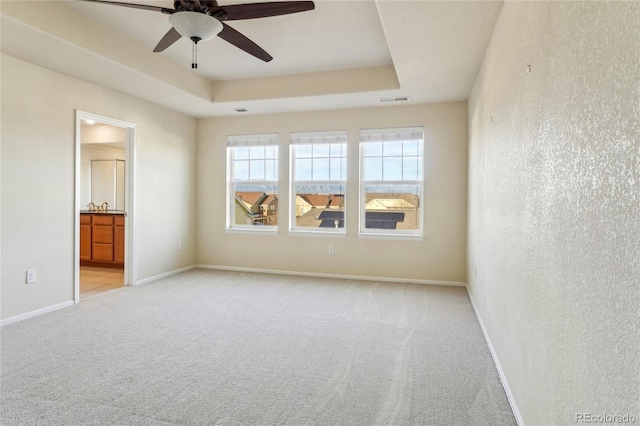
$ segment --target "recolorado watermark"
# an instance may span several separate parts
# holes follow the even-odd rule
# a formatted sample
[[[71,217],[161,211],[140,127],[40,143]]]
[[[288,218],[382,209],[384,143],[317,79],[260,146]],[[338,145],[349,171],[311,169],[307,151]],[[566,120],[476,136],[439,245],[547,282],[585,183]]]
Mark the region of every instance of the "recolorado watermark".
[[[605,413],[601,414],[583,413],[575,413],[575,423],[592,424],[634,424],[638,422],[638,417],[630,414],[609,414]]]

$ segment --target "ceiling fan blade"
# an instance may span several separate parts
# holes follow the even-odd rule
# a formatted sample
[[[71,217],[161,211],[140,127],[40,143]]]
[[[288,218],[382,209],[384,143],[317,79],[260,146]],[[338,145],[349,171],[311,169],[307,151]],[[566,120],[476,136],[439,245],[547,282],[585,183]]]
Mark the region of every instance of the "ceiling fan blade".
[[[160,41],[153,51],[154,52],[161,52],[173,44],[177,41],[182,37],[175,28],[172,27],[165,35]]]
[[[270,62],[273,58],[268,53],[244,35],[234,29],[223,23],[223,30],[217,36],[242,50],[266,62]]]
[[[98,0],[80,0],[82,1],[107,4],[140,9],[145,10],[156,11],[167,14],[171,14],[177,12],[173,9],[160,7],[148,5],[118,2],[114,1]]]
[[[240,20],[276,16],[300,12],[316,9],[313,1],[285,1],[283,2],[272,2],[232,5],[219,7],[226,15],[226,20]]]

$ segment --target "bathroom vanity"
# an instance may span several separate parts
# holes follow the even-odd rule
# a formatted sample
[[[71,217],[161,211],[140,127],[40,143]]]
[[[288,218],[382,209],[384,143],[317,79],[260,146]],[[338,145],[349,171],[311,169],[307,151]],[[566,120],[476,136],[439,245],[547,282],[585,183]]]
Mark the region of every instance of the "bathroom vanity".
[[[99,213],[83,211],[80,214],[80,264],[84,266],[105,266],[123,268],[124,264],[125,217],[124,212],[113,212]]]

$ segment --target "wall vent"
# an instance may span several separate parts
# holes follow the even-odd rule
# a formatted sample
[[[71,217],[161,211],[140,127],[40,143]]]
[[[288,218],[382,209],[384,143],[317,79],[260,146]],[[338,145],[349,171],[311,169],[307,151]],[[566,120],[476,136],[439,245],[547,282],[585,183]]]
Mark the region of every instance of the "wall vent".
[[[407,96],[401,96],[397,97],[388,97],[378,98],[378,101],[382,103],[402,102],[406,102],[410,100],[411,99]]]

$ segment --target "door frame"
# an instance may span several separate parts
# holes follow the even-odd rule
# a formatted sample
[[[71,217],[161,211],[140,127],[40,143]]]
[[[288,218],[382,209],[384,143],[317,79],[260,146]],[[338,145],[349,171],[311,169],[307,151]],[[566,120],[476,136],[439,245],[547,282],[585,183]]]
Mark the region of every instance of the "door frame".
[[[136,285],[135,226],[136,174],[137,155],[137,124],[83,111],[75,110],[75,190],[74,227],[74,304],[80,303],[80,211],[84,208],[80,204],[81,182],[81,124],[83,119],[93,120],[97,123],[110,125],[126,129],[125,154],[125,247],[124,285],[131,286]]]

